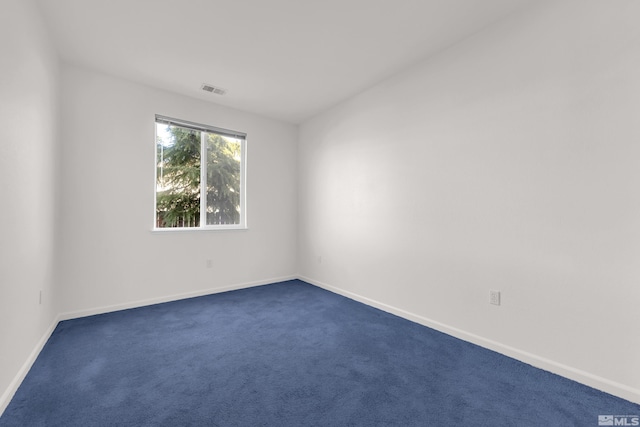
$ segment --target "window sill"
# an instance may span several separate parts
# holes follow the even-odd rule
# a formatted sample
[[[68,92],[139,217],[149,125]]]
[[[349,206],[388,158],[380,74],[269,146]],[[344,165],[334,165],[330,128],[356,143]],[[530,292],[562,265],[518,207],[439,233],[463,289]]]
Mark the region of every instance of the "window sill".
[[[247,231],[249,227],[245,226],[233,225],[235,226],[227,226],[205,227],[176,227],[158,228],[154,228],[150,231],[153,233],[167,233],[190,232],[209,232],[242,231]]]

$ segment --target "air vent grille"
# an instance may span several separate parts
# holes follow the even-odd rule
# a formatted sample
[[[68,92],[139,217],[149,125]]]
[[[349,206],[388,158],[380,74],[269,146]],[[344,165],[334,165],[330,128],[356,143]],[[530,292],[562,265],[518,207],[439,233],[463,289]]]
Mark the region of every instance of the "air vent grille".
[[[226,90],[206,83],[201,85],[202,90],[219,95],[224,95],[226,92]]]

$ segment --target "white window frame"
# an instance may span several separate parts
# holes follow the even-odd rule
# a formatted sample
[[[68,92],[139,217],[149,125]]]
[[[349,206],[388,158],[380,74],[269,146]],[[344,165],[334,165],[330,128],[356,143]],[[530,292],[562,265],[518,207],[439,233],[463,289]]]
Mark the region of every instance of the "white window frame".
[[[230,130],[174,118],[156,114],[154,122],[154,181],[153,232],[198,231],[239,230],[248,230],[246,208],[247,204],[246,177],[247,137],[246,133]],[[241,151],[240,166],[240,217],[239,224],[218,224],[206,225],[206,183],[207,169],[207,162],[201,161],[201,165],[200,176],[201,180],[200,189],[200,225],[197,227],[158,227],[156,222],[157,192],[157,149],[156,145],[157,137],[157,125],[158,121],[168,124],[201,131],[201,159],[207,159],[205,132],[215,133],[224,136],[229,136],[240,140]]]

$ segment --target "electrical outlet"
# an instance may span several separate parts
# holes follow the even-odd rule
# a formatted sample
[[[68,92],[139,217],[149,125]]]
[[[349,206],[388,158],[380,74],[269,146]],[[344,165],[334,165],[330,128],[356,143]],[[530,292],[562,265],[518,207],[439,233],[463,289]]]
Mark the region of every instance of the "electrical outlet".
[[[501,304],[500,291],[494,290],[490,290],[490,304],[499,306]]]
[[[207,259],[206,262],[206,268],[212,268],[213,264],[213,260],[211,259]]]
[[[39,304],[42,304],[42,290],[40,290],[39,293]]]

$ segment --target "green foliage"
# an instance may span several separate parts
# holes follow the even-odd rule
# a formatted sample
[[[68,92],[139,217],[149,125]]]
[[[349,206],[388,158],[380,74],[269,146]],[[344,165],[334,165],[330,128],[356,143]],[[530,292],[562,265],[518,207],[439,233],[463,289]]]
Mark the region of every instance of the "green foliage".
[[[219,135],[209,134],[207,144],[207,224],[239,224],[240,216],[239,208],[240,202],[240,143],[232,140],[226,140]]]
[[[156,199],[157,227],[192,227],[200,225],[201,132],[174,126],[169,128],[170,141],[157,140],[158,187]],[[239,223],[240,187],[240,143],[215,134],[207,134],[207,175],[206,179],[207,199],[207,224],[232,224]]]

